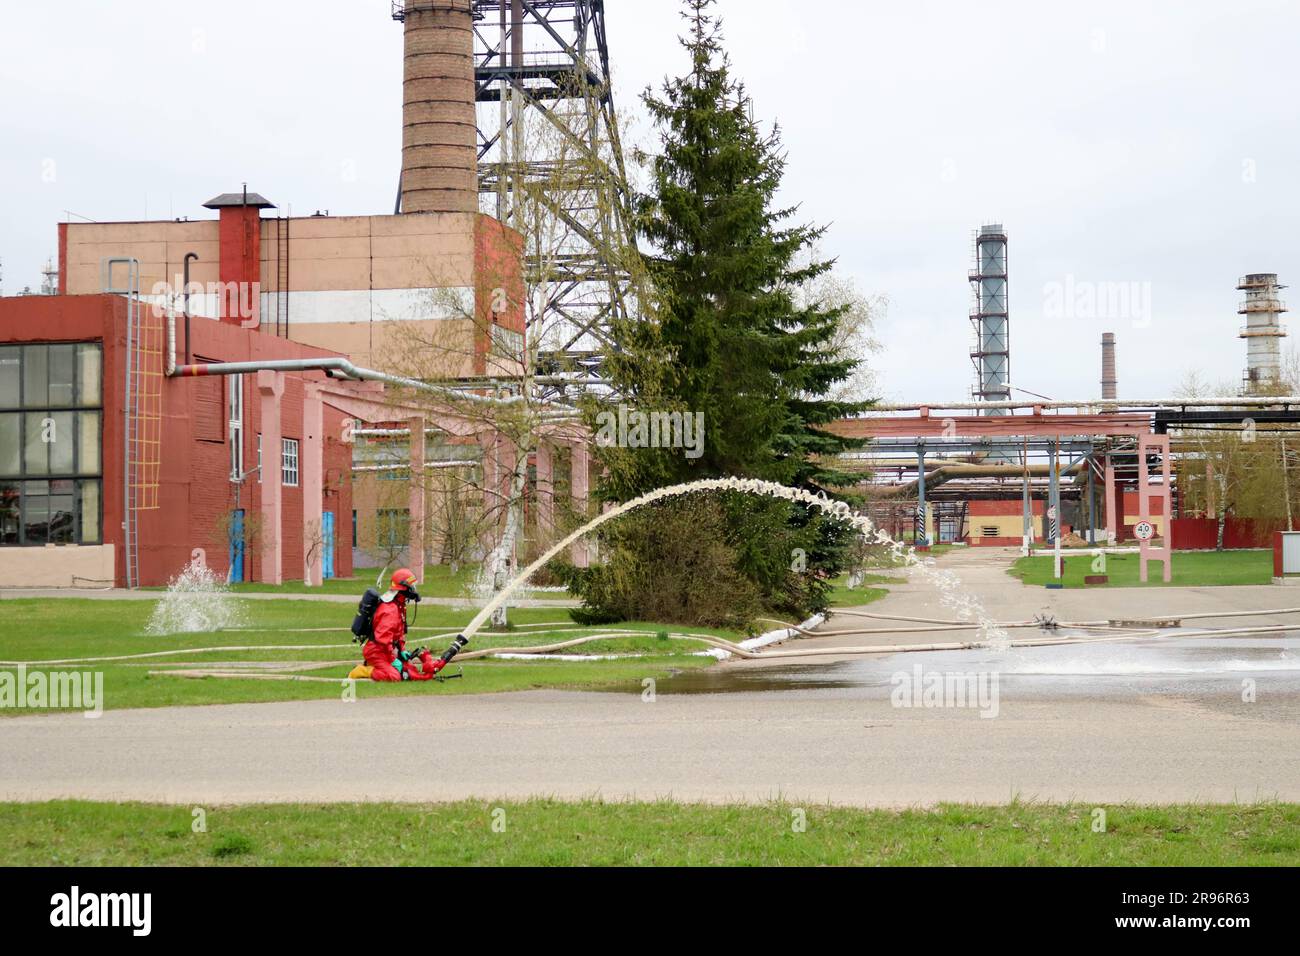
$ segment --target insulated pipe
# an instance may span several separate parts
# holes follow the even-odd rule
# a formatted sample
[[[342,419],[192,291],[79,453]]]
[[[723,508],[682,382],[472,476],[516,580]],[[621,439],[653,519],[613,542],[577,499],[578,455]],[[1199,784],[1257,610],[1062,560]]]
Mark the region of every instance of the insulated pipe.
[[[1021,465],[985,465],[957,464],[941,466],[925,475],[925,488],[931,489],[953,479],[981,477],[1021,477],[1027,472],[1034,476],[1051,476],[1051,465],[1032,465],[1027,469]],[[907,498],[917,495],[919,487],[918,481],[914,480],[905,485],[885,488],[875,493],[881,498]],[[1080,460],[1061,473],[1068,475],[1081,469],[1084,460]]]
[[[1300,405],[1300,396],[1261,396],[1245,398],[1239,396],[1198,399],[1165,398],[1161,399],[1128,399],[1113,401],[1103,401],[1095,399],[1060,401],[933,402],[918,404],[896,404],[884,403],[873,405],[869,412],[935,411],[940,410],[1031,409],[1071,409],[1105,407],[1111,409],[1118,407],[1130,409],[1212,407],[1254,407],[1284,405]],[[857,419],[870,419],[872,415],[862,414]]]
[[[351,361],[341,358],[280,360],[197,364],[187,364],[176,368],[174,377],[244,374],[259,371],[294,372],[319,371],[338,374],[345,378],[358,381],[376,381],[396,386],[443,395],[449,399],[493,406],[513,406],[527,401],[522,395],[505,398],[479,395],[356,366]],[[551,403],[545,403],[540,406],[556,411],[573,411]]]
[[[169,306],[167,320],[167,346],[166,373],[167,377],[174,377],[176,370],[176,321],[174,312]]]
[[[190,297],[190,263],[199,259],[198,253],[190,252],[185,255],[183,262],[183,293],[185,324],[185,362],[187,366],[192,362],[191,351],[191,320]]]

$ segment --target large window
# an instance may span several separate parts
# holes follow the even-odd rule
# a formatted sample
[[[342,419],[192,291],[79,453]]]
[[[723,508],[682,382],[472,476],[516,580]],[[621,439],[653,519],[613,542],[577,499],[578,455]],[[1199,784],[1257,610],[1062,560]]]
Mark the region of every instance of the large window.
[[[14,546],[71,543],[93,544],[102,542],[101,513],[102,352],[98,343],[0,345],[0,545]]]

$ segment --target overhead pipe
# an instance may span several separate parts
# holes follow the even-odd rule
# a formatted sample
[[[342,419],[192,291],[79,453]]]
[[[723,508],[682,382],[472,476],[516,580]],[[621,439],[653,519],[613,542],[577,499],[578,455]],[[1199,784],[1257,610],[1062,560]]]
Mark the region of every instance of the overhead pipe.
[[[935,469],[924,476],[925,486],[927,490],[957,478],[1006,477],[1023,477],[1027,474],[1037,477],[1049,476],[1051,472],[1051,465],[1037,464],[1026,467],[1021,465],[961,465],[944,465]],[[880,497],[910,497],[916,494],[920,478],[907,484],[887,488],[880,491]],[[1087,459],[1083,458],[1062,471],[1062,475],[1068,475],[1078,471]]]
[[[1025,409],[1057,409],[1104,408],[1113,411],[1119,408],[1138,410],[1161,408],[1226,407],[1257,408],[1263,406],[1300,405],[1300,396],[1260,396],[1249,398],[1234,396],[1197,399],[1167,398],[1161,399],[1127,399],[1114,401],[1093,399],[1061,401],[932,402],[903,404],[895,403],[882,403],[871,406],[859,419],[871,417],[869,413],[884,412],[1000,409],[1006,410]]]
[[[346,358],[336,357],[320,359],[304,359],[188,364],[177,367],[171,377],[185,377],[246,374],[261,371],[292,372],[321,371],[333,378],[342,378],[355,381],[372,381],[441,395],[449,399],[491,406],[514,406],[526,401],[526,397],[517,395],[506,398],[479,395],[356,366]],[[552,403],[541,403],[545,407],[558,411],[573,411]]]

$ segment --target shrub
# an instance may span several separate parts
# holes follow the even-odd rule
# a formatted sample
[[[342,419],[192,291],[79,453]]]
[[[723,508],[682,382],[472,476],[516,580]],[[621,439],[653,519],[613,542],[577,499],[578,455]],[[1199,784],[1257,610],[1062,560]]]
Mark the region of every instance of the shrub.
[[[583,599],[584,606],[572,613],[575,620],[583,624],[608,623],[624,620],[645,620],[692,625],[744,629],[764,608],[759,586],[740,569],[740,555],[731,541],[723,505],[714,498],[692,497],[648,506],[609,523],[600,535],[601,563],[588,569],[567,568],[564,573],[571,589]]]

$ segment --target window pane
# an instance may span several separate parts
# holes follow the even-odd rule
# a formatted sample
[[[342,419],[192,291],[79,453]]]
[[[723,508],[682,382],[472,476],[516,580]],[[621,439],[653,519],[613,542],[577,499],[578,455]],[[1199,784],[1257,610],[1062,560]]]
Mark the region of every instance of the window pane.
[[[79,483],[81,487],[81,509],[80,516],[81,542],[91,544],[100,542],[100,483],[96,481],[83,481]]]
[[[16,408],[20,406],[21,399],[20,361],[21,348],[17,346],[0,346],[0,408]]]
[[[21,448],[21,418],[19,413],[0,414],[0,476],[16,476],[20,474]]]
[[[25,407],[41,408],[48,405],[48,347],[44,345],[24,347],[23,362],[23,403]]]
[[[25,418],[25,430],[24,473],[34,475],[49,474],[48,459],[49,445],[47,441],[47,415],[43,413],[26,413]]]
[[[242,423],[243,417],[243,375],[236,374],[228,377],[230,390],[229,397],[230,421]]]
[[[49,404],[56,407],[72,405],[74,400],[74,379],[76,346],[72,344],[49,346],[48,382]]]
[[[48,507],[49,497],[42,492],[49,486],[44,482],[28,482],[24,491],[23,510],[24,540],[26,544],[45,544],[48,539]]]
[[[102,354],[99,344],[81,344],[77,347],[78,379],[78,404],[84,406],[100,406],[102,402],[101,395],[102,373]]]
[[[49,505],[49,541],[53,543],[71,543],[75,540],[73,511],[74,503],[74,498],[72,494],[52,495],[48,498]]]
[[[83,412],[78,414],[78,474],[97,475],[101,473],[100,412]]]
[[[243,461],[243,449],[242,426],[232,420],[229,425],[230,433],[230,480],[238,482],[242,480],[244,474]]]
[[[0,545],[15,545],[19,543],[19,489],[17,483],[9,482],[0,482]]]
[[[53,425],[48,429],[50,474],[72,474],[74,467],[74,450],[77,440],[77,434],[74,428],[74,412],[55,412],[48,415]]]

